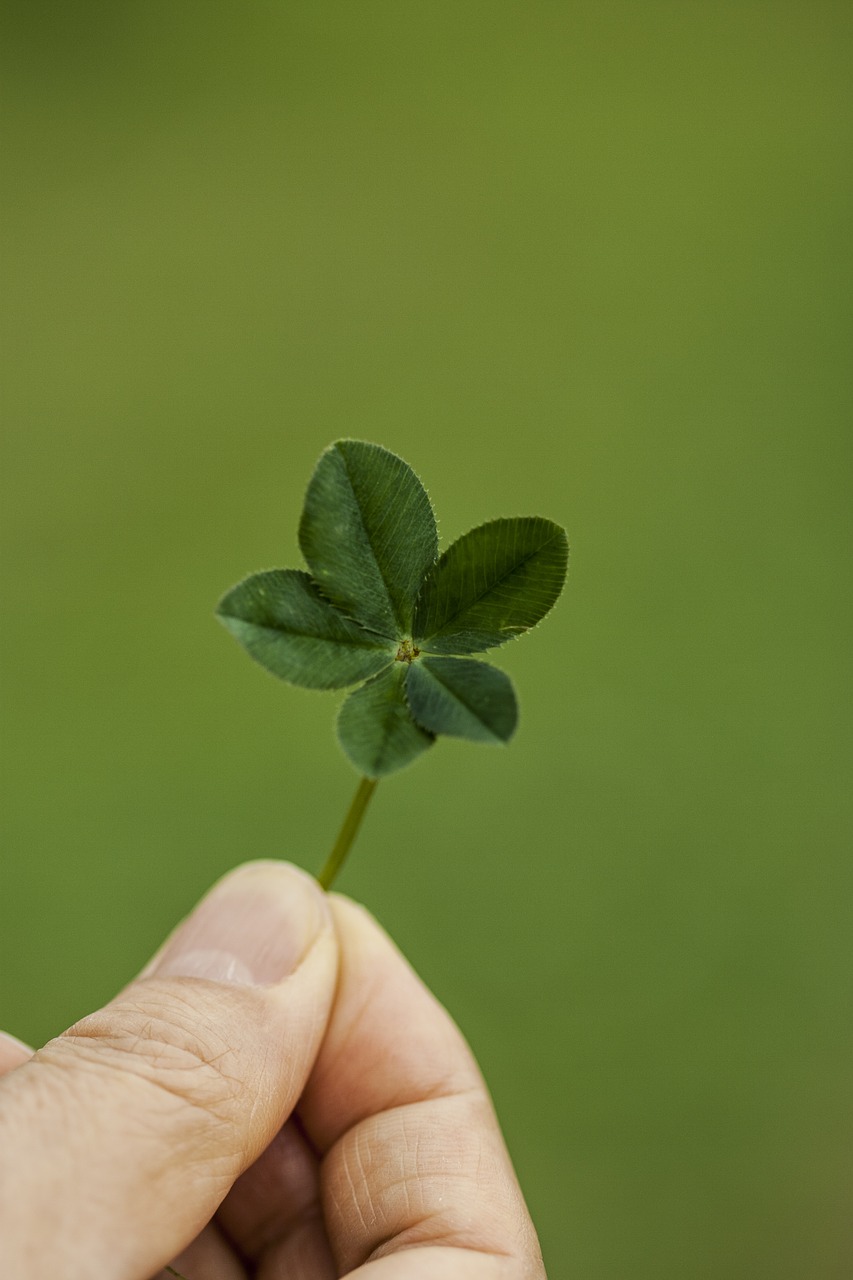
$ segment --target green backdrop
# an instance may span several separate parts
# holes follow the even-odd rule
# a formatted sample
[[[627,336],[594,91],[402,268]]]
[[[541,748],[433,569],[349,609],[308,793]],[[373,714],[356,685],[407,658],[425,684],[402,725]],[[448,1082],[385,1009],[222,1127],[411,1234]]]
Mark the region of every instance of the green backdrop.
[[[211,615],[220,592],[252,569],[299,564],[295,532],[305,484],[320,449],[342,434],[370,439],[404,455],[430,487],[445,542],[491,516],[540,513],[568,526],[572,548],[569,584],[551,619],[495,657],[518,685],[523,720],[507,750],[443,741],[420,764],[382,784],[341,888],[369,904],[461,1023],[487,1073],[553,1277],[832,1280],[851,1274],[851,966],[849,588],[850,5],[835,3],[493,0],[116,3],[13,0],[6,6],[3,304],[3,850],[0,871],[0,1024],[39,1043],[112,994],[216,875],[246,857],[277,855],[319,867],[356,782],[332,735],[337,697],[280,686],[247,660]]]

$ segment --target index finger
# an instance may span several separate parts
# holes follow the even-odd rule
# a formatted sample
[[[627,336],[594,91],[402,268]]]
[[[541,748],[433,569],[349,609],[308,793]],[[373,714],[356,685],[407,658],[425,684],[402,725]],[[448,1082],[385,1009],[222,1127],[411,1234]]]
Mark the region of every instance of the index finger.
[[[329,1238],[343,1274],[369,1263],[359,1275],[393,1276],[514,1277],[542,1280],[544,1272],[538,1243],[479,1069],[459,1030],[373,919],[361,908],[337,895],[331,900],[342,953],[339,986],[328,1030],[299,1108],[302,1124],[321,1156],[321,1194]],[[410,1250],[399,1269],[387,1260]]]

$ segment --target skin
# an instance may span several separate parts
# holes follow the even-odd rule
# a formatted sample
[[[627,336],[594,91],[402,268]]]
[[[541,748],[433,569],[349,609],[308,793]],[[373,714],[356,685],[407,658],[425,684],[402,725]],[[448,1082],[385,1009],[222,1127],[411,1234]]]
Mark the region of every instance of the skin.
[[[166,1280],[168,1263],[193,1280],[544,1280],[539,1247],[479,1070],[458,1029],[372,918],[346,898],[323,895],[311,878],[285,863],[249,863],[219,882],[136,979],[107,1006],[35,1052],[0,1034],[0,1274],[40,1280]]]

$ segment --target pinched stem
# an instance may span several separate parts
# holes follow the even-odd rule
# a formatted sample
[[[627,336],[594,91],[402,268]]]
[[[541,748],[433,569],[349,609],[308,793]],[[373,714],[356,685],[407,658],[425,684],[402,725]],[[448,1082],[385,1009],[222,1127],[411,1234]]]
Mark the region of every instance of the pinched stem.
[[[318,877],[321,887],[328,891],[331,887],[339,872],[353,843],[368,804],[378,783],[378,778],[362,777],[332,850]]]
[[[167,1265],[163,1269],[170,1275],[177,1278],[177,1280],[187,1280],[184,1276],[172,1267]]]

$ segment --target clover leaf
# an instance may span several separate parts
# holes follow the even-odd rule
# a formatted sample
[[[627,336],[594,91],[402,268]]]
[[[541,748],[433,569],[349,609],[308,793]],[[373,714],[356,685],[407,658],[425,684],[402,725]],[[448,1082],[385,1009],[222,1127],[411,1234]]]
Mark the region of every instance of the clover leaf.
[[[491,520],[460,537],[439,558],[436,523],[427,493],[412,469],[401,458],[373,443],[346,439],[335,442],[321,455],[308,486],[299,529],[299,544],[309,570],[277,569],[254,573],[228,591],[217,606],[217,616],[256,661],[281,679],[306,688],[333,689],[359,684],[340,708],[337,725],[340,746],[364,779],[339,837],[346,845],[333,869],[320,877],[327,885],[348,848],[377,780],[411,763],[442,734],[478,742],[507,743],[516,729],[518,714],[513,684],[505,673],[469,655],[502,645],[537,624],[550,610],[564,586],[568,554],[565,530],[541,516]]]

